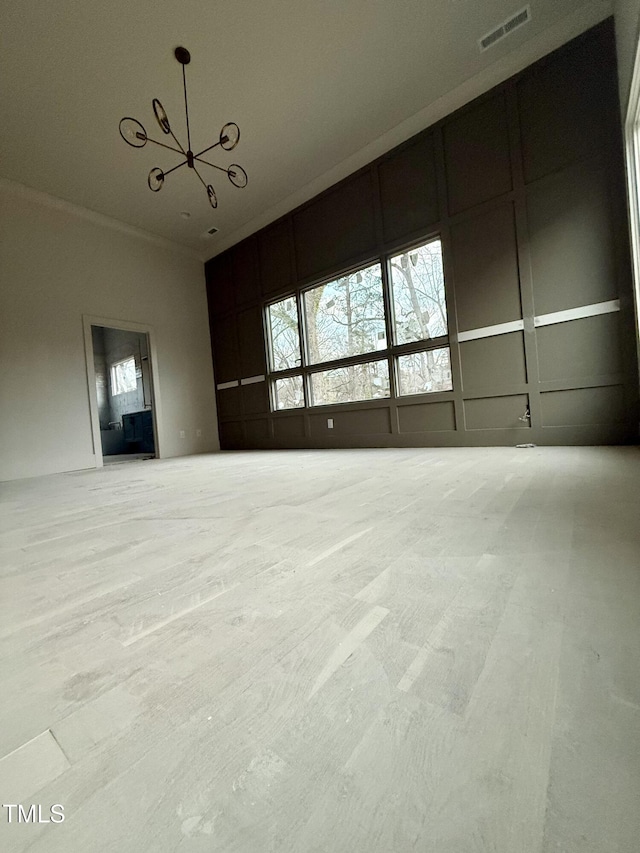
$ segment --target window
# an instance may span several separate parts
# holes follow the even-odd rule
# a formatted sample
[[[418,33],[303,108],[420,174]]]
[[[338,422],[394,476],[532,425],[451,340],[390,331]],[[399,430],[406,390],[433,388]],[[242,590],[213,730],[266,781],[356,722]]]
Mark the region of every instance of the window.
[[[135,361],[134,357],[129,358],[116,363],[111,366],[111,384],[112,394],[117,395],[137,390],[137,383]]]
[[[403,344],[430,339],[447,335],[447,321],[441,241],[438,239],[390,258],[391,281],[394,310],[395,344]]]
[[[294,296],[288,298],[272,304],[268,308],[268,315],[270,338],[270,358],[272,369],[276,371],[284,370],[300,366],[300,342],[297,304]]]
[[[344,366],[317,372],[311,374],[311,386],[313,405],[322,405],[344,403],[390,397],[390,391],[388,361],[385,359],[376,361]]]
[[[275,409],[280,410],[304,407],[303,379],[301,375],[295,375],[293,376],[277,379],[273,382]]]
[[[267,317],[269,341],[269,362],[272,372],[278,372],[300,369],[301,361],[301,350],[298,311],[296,297],[291,296],[267,306]],[[283,410],[304,407],[303,376],[299,373],[276,378],[272,382],[272,402],[275,410]]]
[[[400,345],[430,341],[437,338],[441,343],[448,331],[441,240],[436,239],[391,257],[389,262],[393,313],[395,344]],[[423,348],[422,350],[397,356],[396,361],[398,388],[398,395],[421,394],[452,390],[452,385],[449,347]]]
[[[418,394],[452,390],[450,359],[450,351],[448,347],[431,349],[397,357],[399,394],[404,395]]]
[[[266,311],[269,342],[269,358],[272,406],[275,411],[312,406],[322,406],[390,398],[392,389],[395,396],[420,395],[453,390],[441,240],[437,238],[303,290],[299,298],[302,317],[298,317],[298,300],[293,296],[268,305]]]
[[[346,275],[306,291],[303,296],[306,325],[308,360],[310,365],[373,352],[387,347],[381,269],[380,263]]]

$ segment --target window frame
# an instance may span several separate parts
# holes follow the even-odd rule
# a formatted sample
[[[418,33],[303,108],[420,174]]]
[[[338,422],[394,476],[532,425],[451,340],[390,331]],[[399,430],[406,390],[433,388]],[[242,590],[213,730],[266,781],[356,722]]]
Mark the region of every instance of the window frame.
[[[269,394],[271,410],[272,413],[279,413],[297,411],[303,410],[308,407],[306,397],[304,376],[299,371],[295,372],[288,370],[279,372],[269,377]],[[302,380],[303,400],[302,405],[279,408],[277,404],[277,395],[276,382],[292,378],[298,378],[299,376]]]
[[[406,352],[399,352],[394,355],[394,367],[396,372],[397,392],[396,400],[401,401],[427,396],[430,398],[436,395],[448,395],[454,392],[452,361],[451,356],[451,345],[447,340],[447,343],[437,346],[423,347],[419,349]],[[449,349],[449,366],[451,374],[451,388],[449,389],[434,391],[421,391],[410,393],[401,393],[401,387],[399,359],[406,356],[424,353],[440,349]],[[429,339],[432,340],[442,340],[445,336],[441,336],[437,339]]]
[[[392,336],[392,348],[399,350],[405,348],[411,348],[417,345],[420,350],[433,348],[434,342],[438,341],[449,340],[450,336],[449,327],[449,303],[446,285],[446,279],[444,257],[444,244],[441,231],[426,238],[403,245],[386,252],[384,258],[388,279],[387,288],[389,300],[389,314]],[[393,275],[391,271],[391,262],[394,257],[410,253],[412,249],[417,249],[435,242],[440,242],[443,265],[443,278],[445,282],[444,292],[447,320],[447,333],[433,338],[424,338],[403,343],[397,343],[397,334],[393,285]]]
[[[267,344],[267,358],[266,363],[269,374],[277,375],[278,377],[291,371],[298,373],[301,369],[303,356],[303,347],[302,338],[300,332],[300,308],[298,295],[295,291],[279,298],[270,300],[264,304],[263,309],[265,339]],[[286,368],[278,371],[274,366],[272,333],[270,317],[270,311],[271,307],[292,298],[296,304],[298,324],[299,347],[300,355],[300,364],[292,368]]]
[[[446,347],[450,352],[450,362],[452,363],[450,322],[451,314],[450,294],[446,285],[447,266],[445,255],[445,242],[442,231],[438,230],[404,244],[400,244],[365,258],[300,286],[263,303],[263,319],[265,332],[267,375],[271,416],[284,416],[294,412],[333,410],[337,407],[348,408],[369,408],[379,406],[388,406],[390,401],[401,405],[419,398],[453,399],[455,384],[452,370],[452,390],[425,392],[414,394],[400,394],[398,357]],[[358,272],[376,264],[380,265],[387,346],[383,349],[311,364],[308,358],[308,338],[304,297],[306,293],[324,284],[330,283],[343,276]],[[398,344],[396,334],[392,276],[390,267],[392,258],[439,240],[441,247],[445,288],[444,294],[447,313],[447,333],[441,336]],[[382,360],[387,360],[389,375],[389,396],[348,402],[314,404],[311,383],[312,374],[333,369]],[[300,366],[277,371],[273,369],[272,345],[269,312],[269,307],[290,298],[296,299],[300,348]],[[303,407],[276,409],[275,380],[302,375],[304,403]]]
[[[387,318],[387,306],[385,296],[384,265],[384,259],[379,256],[370,261],[358,264],[341,270],[336,274],[324,277],[300,289],[300,300],[303,311],[302,315],[303,333],[303,346],[309,369],[315,371],[320,365],[337,364],[341,365],[355,359],[355,363],[362,363],[356,359],[364,357],[369,361],[378,360],[384,356],[374,359],[367,357],[374,353],[384,354],[388,351],[390,342]],[[383,304],[385,332],[387,345],[384,349],[369,351],[351,356],[344,356],[334,359],[311,363],[308,359],[308,332],[306,322],[306,314],[304,298],[306,294],[319,287],[334,282],[343,277],[360,272],[376,265],[380,266],[380,275]]]
[[[272,415],[281,415],[288,412],[303,411],[310,407],[310,398],[308,392],[308,386],[304,370],[306,363],[306,355],[303,334],[301,308],[300,290],[296,289],[264,302],[262,311],[264,335],[267,350],[266,355],[267,376],[270,411]],[[300,356],[300,365],[282,370],[276,370],[273,365],[273,348],[270,315],[270,307],[291,298],[295,300],[298,319],[298,329]],[[302,375],[303,393],[303,407],[277,408],[277,396],[275,386],[275,380]]]

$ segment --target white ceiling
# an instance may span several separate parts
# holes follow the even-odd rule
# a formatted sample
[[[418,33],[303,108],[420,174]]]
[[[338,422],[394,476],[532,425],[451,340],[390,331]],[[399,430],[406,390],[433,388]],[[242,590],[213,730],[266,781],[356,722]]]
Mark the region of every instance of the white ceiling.
[[[199,256],[208,258],[330,184],[611,12],[611,0],[529,0],[534,20],[482,55],[476,40],[525,5],[526,0],[218,0],[156,0],[152,2],[76,0],[5,0],[0,17],[0,175],[198,251]],[[176,45],[186,45],[193,58],[187,69],[192,140],[195,151],[215,142],[223,123],[234,120],[241,128],[241,142],[232,153],[218,152],[213,162],[242,164],[250,176],[247,189],[235,189],[223,174],[203,166],[202,173],[217,189],[219,208],[210,209],[203,186],[186,167],[169,176],[161,193],[150,193],[146,176],[153,165],[168,169],[179,161],[176,155],[150,145],[137,150],[125,145],[118,132],[119,118],[129,114],[142,122],[150,136],[166,142],[153,117],[151,98],[160,98],[179,137],[185,137],[181,69],[172,54]],[[205,230],[217,226],[220,234],[204,239]]]

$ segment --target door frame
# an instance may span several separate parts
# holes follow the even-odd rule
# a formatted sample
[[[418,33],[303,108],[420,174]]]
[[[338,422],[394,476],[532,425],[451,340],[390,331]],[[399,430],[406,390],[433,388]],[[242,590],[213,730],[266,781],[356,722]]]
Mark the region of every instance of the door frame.
[[[624,125],[624,136],[627,182],[632,268],[634,288],[634,309],[636,340],[636,353],[640,367],[640,39],[637,39],[632,77]]]
[[[93,449],[96,469],[104,466],[102,449],[93,347],[92,326],[98,326],[145,334],[147,335],[150,366],[152,417],[156,458],[161,458],[163,440],[160,391],[155,329],[151,325],[129,321],[82,314],[88,391]]]

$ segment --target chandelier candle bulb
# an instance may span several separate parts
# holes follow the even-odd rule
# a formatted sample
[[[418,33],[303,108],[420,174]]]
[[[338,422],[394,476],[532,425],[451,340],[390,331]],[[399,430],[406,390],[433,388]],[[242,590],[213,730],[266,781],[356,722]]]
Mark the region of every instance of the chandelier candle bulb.
[[[246,171],[239,165],[234,163],[227,168],[202,159],[202,155],[219,146],[225,151],[232,151],[239,142],[240,132],[238,125],[232,122],[226,123],[220,132],[218,141],[196,153],[192,151],[186,79],[186,66],[192,60],[189,51],[183,47],[177,47],[174,52],[175,58],[182,66],[183,84],[187,133],[186,149],[174,134],[166,112],[157,97],[152,100],[153,112],[160,128],[165,135],[170,136],[177,147],[150,138],[143,125],[135,119],[128,117],[121,119],[119,127],[120,134],[125,142],[133,147],[143,148],[148,142],[174,152],[183,158],[179,163],[166,171],[155,166],[148,174],[148,185],[151,191],[157,192],[161,190],[168,175],[185,165],[194,171],[206,191],[210,206],[215,209],[218,205],[217,196],[213,186],[205,182],[196,166],[196,162],[226,173],[231,185],[241,188],[247,187],[248,179]]]

